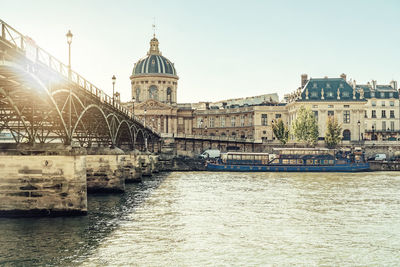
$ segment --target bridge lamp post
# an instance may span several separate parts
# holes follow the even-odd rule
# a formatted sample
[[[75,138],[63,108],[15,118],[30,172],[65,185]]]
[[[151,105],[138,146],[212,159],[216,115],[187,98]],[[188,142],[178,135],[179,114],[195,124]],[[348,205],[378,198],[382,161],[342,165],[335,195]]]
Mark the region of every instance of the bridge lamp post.
[[[203,119],[201,119],[200,122],[201,136],[202,134],[202,129]]]
[[[113,108],[115,105],[115,86],[116,78],[114,74],[112,77],[113,92],[112,101]]]
[[[69,140],[70,144],[72,144],[72,88],[70,84],[69,89]],[[69,30],[67,34],[66,34],[69,51],[68,56],[69,54],[68,69],[68,79],[71,80],[71,47],[72,39],[73,35],[70,30]]]
[[[361,139],[360,137],[361,133],[360,130],[360,126],[361,124],[359,119],[357,123],[358,127],[359,139],[359,143]]]

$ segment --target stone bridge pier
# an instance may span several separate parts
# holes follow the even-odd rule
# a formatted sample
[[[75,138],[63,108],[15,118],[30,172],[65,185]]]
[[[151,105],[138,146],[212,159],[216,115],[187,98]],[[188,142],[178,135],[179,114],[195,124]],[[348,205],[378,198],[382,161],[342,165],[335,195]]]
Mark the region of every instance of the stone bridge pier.
[[[82,151],[66,150],[50,151],[44,152],[33,148],[31,149],[22,149],[22,153],[14,151],[1,150],[0,159],[0,216],[5,216],[9,217],[18,216],[48,216],[71,215],[82,215],[87,213],[87,193],[86,170],[86,157]]]

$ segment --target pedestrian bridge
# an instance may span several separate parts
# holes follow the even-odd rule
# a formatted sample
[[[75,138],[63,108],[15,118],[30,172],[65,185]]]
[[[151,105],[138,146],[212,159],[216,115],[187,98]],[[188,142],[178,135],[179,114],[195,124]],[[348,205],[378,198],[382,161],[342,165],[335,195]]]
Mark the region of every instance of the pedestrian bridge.
[[[0,143],[6,142],[35,144],[36,143],[59,143],[84,147],[115,147],[153,151],[160,148],[160,134],[151,128],[144,125],[130,112],[119,104],[114,98],[109,96],[82,76],[41,48],[30,38],[16,30],[0,19]]]

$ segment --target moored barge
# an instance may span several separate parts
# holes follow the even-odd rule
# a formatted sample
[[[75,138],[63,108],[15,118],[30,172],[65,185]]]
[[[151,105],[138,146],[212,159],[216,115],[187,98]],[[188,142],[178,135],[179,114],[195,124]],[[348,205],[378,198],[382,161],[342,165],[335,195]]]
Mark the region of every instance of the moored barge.
[[[362,151],[358,150],[353,152],[347,151],[339,151],[331,149],[321,148],[281,148],[275,149],[273,154],[263,153],[229,152],[221,154],[221,158],[213,162],[207,162],[207,170],[212,171],[228,171],[251,172],[356,172],[369,171],[370,167],[368,162],[366,162]]]

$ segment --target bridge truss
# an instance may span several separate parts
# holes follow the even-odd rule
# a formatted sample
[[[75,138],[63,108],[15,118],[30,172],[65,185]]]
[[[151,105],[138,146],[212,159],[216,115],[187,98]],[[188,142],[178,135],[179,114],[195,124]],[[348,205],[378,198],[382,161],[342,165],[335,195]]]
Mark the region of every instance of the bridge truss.
[[[150,127],[146,127],[127,110],[102,91],[64,64],[36,45],[30,38],[23,35],[7,24],[0,20],[1,33],[0,38],[0,142],[7,141],[17,143],[62,143],[68,145],[72,144],[84,147],[103,146],[115,146],[124,148],[144,150],[148,148],[154,150],[155,145],[159,143],[160,135]]]

